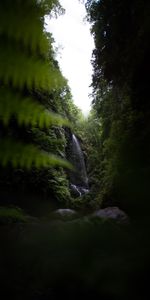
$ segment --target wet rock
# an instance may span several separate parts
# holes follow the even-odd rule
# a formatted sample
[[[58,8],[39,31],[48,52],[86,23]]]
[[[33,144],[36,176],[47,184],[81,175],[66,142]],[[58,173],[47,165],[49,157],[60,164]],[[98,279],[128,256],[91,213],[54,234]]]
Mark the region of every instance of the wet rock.
[[[80,197],[81,195],[81,193],[79,187],[75,186],[77,185],[71,184],[70,186],[71,194],[72,196],[76,198],[76,197]]]
[[[77,212],[75,210],[69,209],[59,209],[55,211],[54,211],[51,216],[52,216],[53,219],[70,220],[71,220],[77,217]]]
[[[75,198],[80,197],[83,195],[88,193],[90,191],[88,189],[81,186],[73,185],[75,184],[70,184],[71,195]]]
[[[92,215],[92,217],[96,217],[108,219],[112,219],[117,221],[121,223],[128,223],[129,221],[129,219],[126,213],[118,208],[119,207],[109,207],[95,211]]]

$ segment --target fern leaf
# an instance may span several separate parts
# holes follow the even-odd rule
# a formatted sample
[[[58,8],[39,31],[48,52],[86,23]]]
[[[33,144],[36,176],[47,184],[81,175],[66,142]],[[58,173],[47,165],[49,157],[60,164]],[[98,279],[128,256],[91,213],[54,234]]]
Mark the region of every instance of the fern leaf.
[[[16,42],[20,42],[26,47],[28,47],[34,52],[38,49],[41,54],[47,53],[49,45],[46,37],[46,35],[43,35],[42,26],[43,25],[39,23],[39,21],[34,18],[30,13],[25,17],[27,18],[22,18],[22,16],[23,12],[21,11],[19,15],[16,15],[14,11],[10,10],[9,10],[6,15],[1,9],[0,14],[0,25],[1,23],[0,31],[0,35],[4,34],[10,39],[18,41]]]
[[[50,112],[36,101],[36,97],[32,98],[24,98],[24,89],[29,94],[33,91],[38,91],[42,94],[46,92],[59,90],[64,87],[65,82],[61,73],[57,67],[53,58],[52,43],[52,39],[44,32],[44,19],[45,15],[53,10],[56,12],[59,7],[59,0],[14,0],[12,5],[12,0],[1,0],[0,3],[0,82],[0,119],[2,123],[7,125],[12,117],[15,117],[19,125],[23,124],[40,127],[47,127],[51,125],[69,125],[68,121],[54,113]],[[11,131],[8,126],[8,131],[4,132],[7,138],[1,140],[0,155],[0,163],[4,166],[10,163],[15,167],[18,166],[30,168],[33,166],[40,167],[61,165],[65,167],[70,167],[69,163],[57,157],[41,151],[32,145],[23,144],[16,141],[10,140],[7,136]],[[48,50],[49,46],[51,49],[51,54]]]
[[[52,63],[49,63],[33,56],[29,56],[18,48],[16,43],[1,43],[0,54],[0,81],[1,79],[5,85],[11,83],[14,88],[18,88],[22,89],[26,87],[31,90],[32,89],[43,89],[48,91],[52,89],[56,89],[64,85],[64,79],[59,70],[54,67]]]
[[[4,168],[6,166],[11,163],[14,168],[19,167],[30,169],[32,167],[40,168],[42,167],[46,167],[61,166],[67,168],[72,168],[71,164],[67,161],[56,156],[52,154],[48,154],[47,152],[41,151],[36,147],[33,145],[28,144],[28,145],[15,141],[15,142],[9,139],[1,139],[0,142],[1,147],[0,148],[0,162]]]
[[[44,1],[28,0],[13,1],[13,6],[12,1],[8,0],[3,1],[1,0],[0,3],[0,34],[20,42],[25,46],[30,48],[32,51],[39,50],[41,54],[48,51],[49,44],[45,34],[43,34],[43,22],[41,18],[45,16],[46,13],[51,15],[54,11],[55,16],[63,12],[62,8],[57,0]],[[25,16],[24,12],[27,12]],[[39,16],[39,18],[36,17]]]
[[[51,125],[63,126],[61,125],[69,126],[69,121],[59,115],[54,113],[47,110],[40,104],[36,102],[31,98],[24,98],[18,94],[14,93],[12,93],[4,88],[0,88],[0,120],[2,120],[5,125],[9,125],[8,124],[12,116],[14,116],[17,120],[19,125],[25,124],[26,125],[39,126],[40,128],[52,126]]]

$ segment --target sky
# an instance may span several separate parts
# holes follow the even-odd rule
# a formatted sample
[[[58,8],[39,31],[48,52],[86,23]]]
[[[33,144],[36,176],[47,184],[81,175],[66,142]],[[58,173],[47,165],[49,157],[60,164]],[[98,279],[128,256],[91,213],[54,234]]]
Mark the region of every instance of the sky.
[[[47,19],[46,22],[47,24],[46,29],[52,33],[54,37],[55,41],[55,46],[59,48],[57,56],[61,70],[63,74],[68,80],[69,85],[73,96],[74,103],[82,110],[85,115],[87,115],[90,109],[90,104],[91,100],[88,96],[91,92],[91,88],[88,87],[91,83],[92,66],[90,62],[94,45],[93,39],[90,33],[90,26],[84,19],[86,15],[86,11],[84,5],[79,2],[79,0],[60,0],[61,4],[66,11],[64,15],[57,18]]]

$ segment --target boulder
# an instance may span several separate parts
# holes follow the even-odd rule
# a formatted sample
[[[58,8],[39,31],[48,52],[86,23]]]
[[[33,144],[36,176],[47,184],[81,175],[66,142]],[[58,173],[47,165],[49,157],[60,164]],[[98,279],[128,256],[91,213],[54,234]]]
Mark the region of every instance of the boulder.
[[[100,218],[111,219],[115,220],[121,223],[128,223],[129,221],[129,219],[126,213],[118,208],[119,207],[107,207],[107,208],[96,210],[92,215],[92,217],[96,217]]]
[[[52,218],[55,219],[59,219],[68,220],[73,219],[77,217],[77,212],[75,210],[69,209],[59,209],[55,210],[52,214]]]

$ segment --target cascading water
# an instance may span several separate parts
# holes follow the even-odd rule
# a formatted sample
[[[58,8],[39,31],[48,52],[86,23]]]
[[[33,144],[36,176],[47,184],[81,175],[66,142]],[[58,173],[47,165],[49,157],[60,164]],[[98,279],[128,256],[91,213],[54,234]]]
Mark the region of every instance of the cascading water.
[[[76,136],[73,133],[72,138],[72,156],[71,160],[75,170],[71,175],[71,189],[79,196],[88,192],[88,180],[85,163],[84,156],[78,140]]]
[[[80,176],[81,183],[82,183],[84,187],[88,187],[88,180],[85,164],[83,153],[80,146],[79,142],[75,135],[73,133],[72,137],[72,141],[73,153],[75,157],[73,158],[75,158],[76,166],[75,166],[77,170],[77,171],[80,175],[79,178]]]

